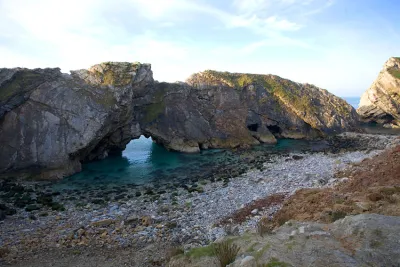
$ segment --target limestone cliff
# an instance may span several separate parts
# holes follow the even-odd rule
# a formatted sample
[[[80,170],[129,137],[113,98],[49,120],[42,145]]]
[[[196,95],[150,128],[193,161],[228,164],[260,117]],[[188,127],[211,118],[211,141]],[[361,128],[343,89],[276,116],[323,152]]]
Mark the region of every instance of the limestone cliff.
[[[24,172],[30,176],[45,178],[60,178],[79,171],[82,162],[105,158],[108,154],[121,152],[129,141],[142,135],[149,136],[169,149],[185,152],[196,152],[201,149],[246,146],[261,143],[275,143],[277,138],[315,138],[355,128],[357,124],[357,116],[355,110],[343,100],[315,86],[297,83],[271,75],[234,74],[223,72],[207,71],[193,75],[184,83],[158,83],[153,80],[150,64],[109,62],[93,66],[88,70],[72,71],[70,75],[61,73],[59,69],[0,69],[0,173]]]
[[[370,88],[362,95],[359,106],[357,111],[365,122],[376,122],[382,124],[386,127],[400,127],[400,58],[391,57],[385,64],[377,79],[374,82]]]
[[[92,67],[91,69],[72,72],[71,75],[61,73],[59,69],[0,69],[0,172],[23,170],[30,174],[35,174],[43,178],[60,178],[80,171],[82,161],[105,158],[109,152],[122,150],[130,140],[141,135],[140,129],[132,119],[135,107],[132,100],[146,95],[146,87],[153,84],[153,80],[150,65],[135,63],[105,63]]]

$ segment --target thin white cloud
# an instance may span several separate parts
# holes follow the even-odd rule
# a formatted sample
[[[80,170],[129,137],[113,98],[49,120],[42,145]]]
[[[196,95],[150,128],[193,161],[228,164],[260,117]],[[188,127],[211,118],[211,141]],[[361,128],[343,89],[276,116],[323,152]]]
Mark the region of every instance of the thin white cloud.
[[[157,0],[152,1],[144,0],[132,0],[141,15],[151,20],[168,20],[169,22],[179,20],[190,17],[190,13],[199,13],[208,15],[220,21],[228,28],[246,28],[258,34],[265,34],[266,31],[287,31],[298,30],[302,26],[285,18],[280,18],[276,13],[266,17],[261,16],[253,10],[256,5],[267,1],[253,0],[256,3],[249,5],[248,12],[240,7],[239,12],[234,12],[234,13],[226,11],[205,3],[200,3],[195,0],[169,0],[171,1]]]
[[[255,52],[259,49],[264,47],[289,46],[293,46],[301,48],[309,49],[313,48],[311,46],[304,42],[299,40],[289,38],[282,36],[276,36],[275,38],[267,39],[250,43],[246,45],[240,49],[240,52],[248,54],[251,54]]]
[[[269,0],[233,0],[233,5],[239,13],[244,14],[252,14],[263,11],[272,5],[274,1]]]
[[[301,25],[291,22],[285,19],[280,19],[275,16],[271,16],[263,19],[256,15],[252,15],[251,17],[239,16],[230,16],[224,21],[228,27],[242,27],[251,29],[255,32],[261,34],[272,31],[292,31],[300,29]]]
[[[233,5],[236,9],[238,13],[243,14],[247,16],[251,16],[255,14],[263,18],[271,16],[275,16],[282,17],[286,20],[290,20],[291,23],[296,23],[295,21],[321,12],[332,5],[335,0],[234,0]]]

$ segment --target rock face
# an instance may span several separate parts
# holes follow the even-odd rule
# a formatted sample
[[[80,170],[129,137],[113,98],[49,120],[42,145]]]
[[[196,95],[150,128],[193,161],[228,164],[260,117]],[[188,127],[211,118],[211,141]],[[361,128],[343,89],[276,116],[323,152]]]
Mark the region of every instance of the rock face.
[[[61,73],[59,69],[0,69],[0,173],[20,171],[41,178],[60,178],[79,171],[83,162],[104,158],[111,153],[120,153],[129,141],[144,135],[172,150],[195,153],[201,149],[246,146],[262,143],[275,143],[277,138],[314,138],[355,128],[357,124],[357,114],[349,104],[324,90],[308,84],[300,84],[271,75],[234,74],[223,72],[207,71],[195,74],[184,83],[158,83],[153,80],[150,64],[109,62],[93,66],[88,70],[72,71],[70,75]]]
[[[226,238],[241,248],[235,262],[228,266],[234,267],[245,266],[344,266],[352,267],[363,266],[399,266],[400,262],[398,235],[400,228],[400,217],[371,214],[360,214],[362,215],[348,216],[330,224],[322,224],[311,222],[299,222],[293,221],[283,225],[270,234],[261,237],[255,234],[248,234],[244,236]],[[188,256],[173,257],[168,266],[172,267],[185,266],[190,267],[201,266],[218,267],[215,256],[207,255],[196,258]]]
[[[376,122],[382,124],[387,127],[400,127],[400,58],[391,57],[385,64],[377,79],[367,91],[362,95],[359,107],[357,111],[365,122]]]
[[[122,149],[133,138],[138,138],[141,134],[140,128],[133,119],[134,109],[133,99],[143,97],[148,87],[153,84],[153,80],[150,65],[136,63],[104,63],[93,67],[88,70],[82,70],[73,72],[69,75],[61,73],[59,69],[0,69],[0,76],[0,172],[21,170],[25,170],[29,173],[39,175],[40,178],[59,178],[80,171],[82,161],[104,158],[108,153]]]

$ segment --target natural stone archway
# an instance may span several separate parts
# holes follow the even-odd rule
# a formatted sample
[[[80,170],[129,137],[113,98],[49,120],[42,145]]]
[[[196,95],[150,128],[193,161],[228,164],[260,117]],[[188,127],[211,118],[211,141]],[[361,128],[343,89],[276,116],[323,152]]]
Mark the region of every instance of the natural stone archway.
[[[59,69],[0,69],[0,172],[9,176],[17,171],[19,176],[31,176],[48,179],[61,178],[79,171],[83,162],[102,159],[113,153],[120,153],[130,141],[143,135],[148,136],[168,149],[184,152],[197,152],[201,149],[257,145],[261,142],[275,143],[277,138],[314,138],[357,127],[357,117],[354,109],[343,100],[312,85],[300,84],[271,75],[236,74],[207,71],[193,75],[184,83],[160,83],[153,80],[150,64],[109,62],[93,66],[88,70],[72,71],[70,75],[61,73]]]

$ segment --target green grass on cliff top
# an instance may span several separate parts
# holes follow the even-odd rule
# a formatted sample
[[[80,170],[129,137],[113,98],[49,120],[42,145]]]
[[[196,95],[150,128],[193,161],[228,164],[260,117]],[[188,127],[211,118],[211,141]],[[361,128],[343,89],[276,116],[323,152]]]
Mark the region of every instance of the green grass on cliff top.
[[[280,98],[289,103],[298,110],[307,112],[312,113],[316,112],[315,108],[310,95],[306,94],[299,88],[298,84],[292,81],[273,75],[249,74],[221,72],[210,70],[204,71],[211,76],[216,79],[225,81],[228,84],[236,89],[240,90],[245,86],[252,84],[256,84],[262,86],[273,95]]]
[[[388,70],[390,74],[394,77],[398,79],[400,79],[400,70],[398,69],[392,68]]]

